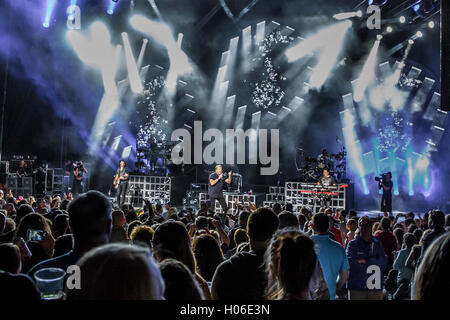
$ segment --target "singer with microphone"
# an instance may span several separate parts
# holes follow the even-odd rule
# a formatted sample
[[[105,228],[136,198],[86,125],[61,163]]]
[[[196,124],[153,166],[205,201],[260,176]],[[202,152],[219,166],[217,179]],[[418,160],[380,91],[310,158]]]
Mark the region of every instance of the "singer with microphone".
[[[218,200],[222,208],[224,215],[227,211],[227,204],[224,197],[223,193],[223,189],[224,183],[231,184],[232,174],[231,170],[228,174],[223,173],[222,166],[220,165],[216,165],[215,172],[211,173],[209,177],[208,192],[210,199],[212,208],[215,208],[215,201]]]

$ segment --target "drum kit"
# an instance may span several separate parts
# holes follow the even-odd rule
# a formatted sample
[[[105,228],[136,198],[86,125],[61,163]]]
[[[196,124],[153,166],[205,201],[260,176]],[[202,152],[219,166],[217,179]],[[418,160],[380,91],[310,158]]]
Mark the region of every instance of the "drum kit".
[[[345,178],[346,172],[346,151],[344,146],[341,151],[335,154],[331,154],[325,157],[313,158],[307,156],[303,156],[303,165],[297,168],[300,173],[300,177],[302,181],[307,182],[317,182],[323,174],[323,169],[328,169],[330,173],[338,182]]]
[[[135,163],[135,167],[138,172],[146,174],[158,174],[162,172],[166,172],[167,167],[172,164],[171,157],[171,152],[176,142],[166,141],[160,141],[148,143],[147,145],[140,145],[136,147],[137,153],[137,162]],[[162,163],[157,160],[162,159]]]

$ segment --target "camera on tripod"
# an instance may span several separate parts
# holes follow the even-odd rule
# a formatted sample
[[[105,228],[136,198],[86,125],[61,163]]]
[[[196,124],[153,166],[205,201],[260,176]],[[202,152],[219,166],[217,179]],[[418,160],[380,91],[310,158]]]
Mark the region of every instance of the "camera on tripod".
[[[387,179],[387,176],[391,175],[390,174],[390,172],[385,173],[381,174],[381,177],[375,177],[375,181],[379,182],[380,183],[386,183]]]

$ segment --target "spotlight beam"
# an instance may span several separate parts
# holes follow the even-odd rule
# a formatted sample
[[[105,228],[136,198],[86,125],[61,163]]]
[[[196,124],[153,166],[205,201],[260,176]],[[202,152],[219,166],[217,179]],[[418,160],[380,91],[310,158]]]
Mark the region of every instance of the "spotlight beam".
[[[366,90],[369,84],[375,80],[375,74],[376,58],[380,44],[380,40],[377,39],[374,44],[367,59],[365,63],[358,79],[357,78],[354,94],[354,100],[359,103],[363,98]]]
[[[130,88],[134,93],[139,94],[143,92],[143,86],[140,79],[139,74],[138,68],[130,45],[129,38],[127,33],[124,32],[121,34],[124,45],[124,48],[127,68],[128,72],[128,76],[130,83]]]

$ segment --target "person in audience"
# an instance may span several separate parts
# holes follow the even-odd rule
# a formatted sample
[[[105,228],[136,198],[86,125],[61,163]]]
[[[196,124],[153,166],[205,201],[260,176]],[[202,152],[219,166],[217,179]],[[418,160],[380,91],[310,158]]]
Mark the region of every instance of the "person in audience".
[[[52,234],[55,239],[65,234],[69,229],[69,216],[65,214],[62,213],[57,215],[54,219],[51,227],[52,231]]]
[[[214,300],[261,300],[265,298],[265,291],[267,283],[263,264],[264,260],[264,254],[272,236],[278,228],[279,224],[279,219],[273,210],[269,208],[259,208],[249,216],[247,227],[247,233],[249,238],[250,252],[241,252],[233,256],[229,259],[221,263],[216,270],[212,282],[211,294]]]
[[[435,238],[435,240],[429,245],[419,266],[416,274],[414,288],[414,300],[424,300],[433,302],[440,301],[450,301],[450,296],[448,288],[448,284],[450,283],[449,264],[450,266],[450,232],[446,232]],[[436,223],[433,222],[432,227],[436,228]],[[431,213],[430,218],[431,219],[433,214]]]
[[[122,210],[114,210],[112,213],[112,225],[113,225],[111,233],[110,243],[121,242],[126,242],[128,241],[127,236],[127,232],[125,228],[126,219],[124,214]]]
[[[385,216],[381,221],[381,230],[374,237],[379,241],[380,241],[388,258],[388,262],[385,271],[385,276],[391,270],[394,261],[394,257],[393,252],[398,250],[398,244],[396,238],[390,229],[391,224],[391,220]]]
[[[358,225],[359,229],[359,235],[353,240],[349,242],[346,251],[348,260],[350,265],[349,276],[347,283],[347,288],[349,291],[349,300],[383,300],[383,276],[387,263],[387,257],[384,251],[383,246],[372,234],[371,222],[369,217],[364,216],[359,219]],[[368,281],[369,276],[371,281]]]
[[[247,234],[245,230],[246,229],[237,229],[235,233],[234,234],[234,241],[236,244],[236,246],[238,246],[243,243],[248,243],[249,239]]]
[[[395,230],[394,228],[393,235],[394,235],[397,242],[397,248],[402,248],[404,239],[404,235],[405,233],[402,228],[396,228]],[[410,232],[409,231],[407,232],[412,234],[414,230]]]
[[[32,207],[30,205],[26,204],[23,204],[19,206],[16,213],[15,222],[18,224],[24,216],[30,213],[34,213],[34,211]]]
[[[196,236],[194,239],[192,247],[196,263],[196,270],[198,274],[204,278],[207,282],[211,282],[215,271],[218,265],[224,261],[223,255],[218,243],[214,237],[208,234],[202,234],[204,235]]]
[[[331,238],[341,244],[341,246],[344,246],[344,242],[343,241],[341,232],[335,225],[336,221],[332,216],[331,214],[327,214],[327,215],[329,219],[329,233],[330,233],[334,236]]]
[[[198,283],[203,292],[203,295],[206,300],[209,300],[211,296],[207,283],[195,270],[195,259],[191,248],[191,239],[185,227],[181,222],[170,220],[168,220],[159,225],[153,236],[153,242],[154,254],[159,264],[166,259],[169,258],[175,259],[184,263],[195,276]]]
[[[268,281],[266,294],[269,300],[311,300],[309,293],[310,285],[318,260],[314,247],[314,243],[310,238],[296,230],[281,229],[274,236],[267,250],[266,258],[267,274]],[[328,226],[328,217],[326,217],[327,221]]]
[[[296,215],[290,211],[283,211],[278,215],[279,221],[279,229],[288,228],[286,227],[291,227],[299,229],[299,222]]]
[[[23,274],[15,274],[0,270],[0,299],[3,303],[6,301],[17,302],[18,298],[19,298],[21,302],[26,301],[36,301],[41,299],[40,294],[35,284],[32,279],[28,276]]]
[[[130,239],[131,234],[134,228],[138,226],[143,225],[143,223],[141,221],[137,220],[134,221],[128,224],[127,231],[127,239]]]
[[[140,242],[145,244],[151,248],[152,247],[152,243],[154,232],[154,230],[149,226],[144,225],[140,225],[135,227],[130,235],[130,240],[131,240],[133,244],[137,242]]]
[[[377,221],[378,222],[374,222],[372,226],[372,235],[375,236],[381,231],[381,223]]]
[[[192,272],[181,262],[170,258],[169,258],[161,262],[159,266],[161,274],[164,280],[165,285],[164,296],[166,300],[181,301],[190,301],[203,300],[203,294]]]
[[[358,227],[358,225],[357,220],[356,220],[352,218],[347,221],[346,228],[348,232],[347,232],[346,236],[345,247],[347,247],[348,243],[356,237],[356,231]]]
[[[421,254],[418,260],[418,266],[425,255],[426,251],[433,241],[445,232],[445,227],[444,229],[445,221],[445,216],[443,212],[439,210],[434,210],[430,212],[429,217],[428,226],[432,231],[427,234],[423,236],[422,241],[421,250]]]
[[[449,231],[448,227],[449,229],[450,227],[450,214],[447,214],[445,217],[445,226],[447,231]]]
[[[299,225],[300,231],[304,232],[305,230],[305,225],[307,224],[308,220],[305,214],[301,213],[298,216]]]
[[[162,300],[164,296],[164,282],[159,269],[148,247],[136,245],[132,246],[120,243],[115,243],[111,244],[103,245],[88,251],[79,261],[81,280],[80,289],[66,289],[67,300]]]
[[[17,227],[16,232],[14,238],[14,242],[18,242],[21,237],[26,241],[35,239],[28,239],[28,231],[30,230],[43,231],[42,239],[36,239],[36,240],[44,249],[45,253],[48,257],[52,257],[53,255],[54,244],[55,240],[52,234],[50,226],[48,220],[41,215],[36,213],[27,213],[20,221]]]
[[[251,213],[247,210],[243,210],[239,212],[238,219],[238,224],[236,225],[229,231],[228,236],[230,240],[230,243],[229,248],[230,252],[234,252],[234,250],[237,246],[237,245],[234,241],[234,237],[236,230],[241,229],[242,229],[246,230],[247,226],[248,219]]]
[[[54,256],[57,257],[70,252],[73,248],[74,244],[73,243],[73,238],[72,234],[66,234],[59,236],[55,241],[54,252]]]
[[[80,195],[70,203],[68,210],[69,216],[69,223],[74,239],[74,249],[68,253],[58,257],[44,261],[38,264],[31,269],[28,274],[33,277],[35,272],[43,268],[56,267],[65,270],[71,265],[75,265],[82,255],[92,249],[105,244],[109,242],[112,225],[111,206],[107,197],[99,191],[90,191]]]
[[[394,257],[393,269],[398,270],[397,284],[399,285],[400,283],[406,281],[408,284],[412,281],[414,273],[413,270],[407,267],[406,264],[407,259],[413,247],[418,241],[412,233],[406,233],[404,236],[403,246],[402,244],[401,250],[395,252]]]
[[[339,243],[330,239],[328,234],[329,222],[329,218],[326,214],[320,213],[313,216],[313,234],[311,237],[316,245],[315,247],[316,253],[320,262],[330,294],[330,300],[335,300],[336,294],[336,288],[341,288],[346,282],[348,278],[348,271],[350,267],[348,261],[345,250]]]
[[[17,274],[21,272],[22,266],[21,255],[19,247],[11,243],[7,243],[3,244],[0,244],[0,270],[14,274]]]

